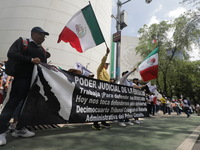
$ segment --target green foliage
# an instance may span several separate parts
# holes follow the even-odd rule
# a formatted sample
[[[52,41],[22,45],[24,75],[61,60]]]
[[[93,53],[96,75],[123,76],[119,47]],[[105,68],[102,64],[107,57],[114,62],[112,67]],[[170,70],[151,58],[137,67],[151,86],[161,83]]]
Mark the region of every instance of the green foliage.
[[[198,92],[196,91],[200,91],[200,87],[199,83],[200,79],[199,80],[200,70],[200,61],[191,62],[189,61],[180,61],[175,65],[177,65],[173,70],[177,71],[176,72],[176,76],[174,79],[176,80],[172,81],[175,83],[174,89],[176,93],[173,94],[179,95],[183,95],[183,96],[192,98],[193,100],[197,102],[199,100],[200,96]]]
[[[200,85],[196,84],[200,81],[199,77],[200,75],[200,61],[192,62],[189,61],[189,54],[191,51],[193,45],[198,46],[199,42],[200,33],[198,12],[188,12],[177,18],[172,22],[163,21],[158,24],[153,24],[150,26],[145,25],[138,31],[140,36],[139,39],[139,44],[136,50],[141,56],[145,58],[155,47],[159,46],[159,69],[158,78],[155,82],[157,83],[159,90],[169,97],[175,95],[179,97],[182,95],[191,98],[195,101],[200,100],[200,95],[195,91],[200,91]],[[152,43],[153,39],[157,39],[157,43]]]

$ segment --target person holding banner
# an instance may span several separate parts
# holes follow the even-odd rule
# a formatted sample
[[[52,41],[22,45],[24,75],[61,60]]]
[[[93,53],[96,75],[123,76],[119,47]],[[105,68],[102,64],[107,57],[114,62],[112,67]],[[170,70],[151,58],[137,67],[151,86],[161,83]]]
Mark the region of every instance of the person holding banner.
[[[139,79],[138,78],[134,78],[133,81],[133,87],[135,88],[139,88],[140,89],[148,86],[146,85],[140,85],[139,83]],[[134,123],[138,124],[142,124],[143,122],[139,120],[139,118],[138,117],[134,117],[135,121]]]
[[[109,64],[110,63],[106,63],[107,57],[110,52],[110,49],[107,47],[106,53],[104,57],[102,58],[101,63],[98,68],[97,71],[97,79],[104,81],[110,82],[110,77],[107,71]],[[97,130],[101,130],[101,128],[99,124],[97,123],[99,122],[94,122],[92,128]],[[102,121],[101,124],[102,126],[106,128],[110,128],[110,126],[107,122],[106,124],[106,121]]]
[[[42,29],[43,28],[38,27],[34,27],[31,31],[31,37],[30,39],[26,39],[26,48],[24,51],[24,38],[21,37],[14,42],[11,46],[9,50],[7,55],[9,59],[11,59],[16,62],[16,64],[14,70],[14,79],[12,83],[12,86],[9,100],[3,109],[1,114],[0,117],[0,145],[4,145],[7,143],[6,138],[6,132],[8,128],[9,122],[12,117],[14,112],[19,104],[23,101],[24,101],[29,91],[31,83],[33,68],[35,64],[39,64],[40,62],[47,63],[47,57],[46,52],[42,46],[41,45],[45,40],[45,36],[50,34]],[[13,137],[31,137],[35,135],[35,133],[30,131],[27,129],[23,127],[18,127],[17,125],[17,129],[12,134]]]
[[[122,78],[120,80],[120,84],[123,85],[129,86],[133,86],[132,82],[130,82],[127,80],[128,76],[134,72],[137,68],[134,68],[133,70],[129,72],[130,71],[126,71],[122,73]],[[119,125],[123,127],[126,127],[126,125],[134,125],[134,123],[133,123],[127,118],[123,119],[125,120],[119,120]]]

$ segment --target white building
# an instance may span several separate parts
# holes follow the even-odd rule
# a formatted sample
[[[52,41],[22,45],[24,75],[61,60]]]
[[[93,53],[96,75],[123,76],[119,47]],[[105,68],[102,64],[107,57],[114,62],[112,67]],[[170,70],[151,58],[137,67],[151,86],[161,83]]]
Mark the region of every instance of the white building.
[[[67,70],[73,67],[76,62],[80,62],[81,64],[85,66],[95,74],[98,66],[106,52],[106,47],[104,43],[94,48],[92,48],[83,53],[78,52],[67,43],[62,42],[58,44],[57,42],[59,34],[70,19],[75,13],[87,5],[88,5],[88,0],[33,0],[1,0],[0,3],[0,62],[7,59],[6,55],[8,50],[11,45],[17,38],[21,37],[25,37],[29,38],[31,29],[35,26],[40,26],[45,30],[50,33],[43,44],[43,47],[47,49],[51,54],[51,58],[47,61],[51,61],[51,64],[57,66]],[[95,13],[108,47],[111,47],[111,24],[112,4],[112,0],[90,0],[90,1]],[[142,59],[135,52],[135,48],[138,43],[138,38],[122,36],[121,45],[121,57],[120,59],[121,63],[120,76],[123,71],[134,69],[132,68]],[[140,78],[140,77],[137,71],[129,78],[136,77]],[[114,68],[111,68],[111,78],[114,73]],[[110,56],[107,61],[108,62],[114,63],[114,60],[110,61]]]
[[[135,68],[137,68],[139,63],[140,63],[142,59],[140,55],[136,53],[136,51],[135,49],[138,45],[139,39],[137,37],[123,36],[121,38],[121,43],[120,60],[120,77],[121,77],[122,72],[126,71],[130,71],[134,69]],[[141,77],[137,69],[135,72],[131,74],[128,78],[130,79],[137,78],[141,79]],[[113,68],[111,68],[111,76],[113,76],[113,72],[115,72],[115,67]]]
[[[31,29],[35,26],[40,26],[45,30],[50,33],[43,45],[44,48],[48,49],[51,54],[51,58],[48,58],[52,65],[61,67],[67,70],[73,67],[76,62],[79,62],[85,66],[90,70],[96,74],[97,67],[101,61],[101,58],[105,55],[106,51],[106,47],[104,43],[94,48],[88,50],[84,53],[79,53],[74,49],[67,43],[62,42],[57,44],[58,37],[60,33],[71,17],[78,11],[90,3],[88,0],[23,0],[1,0],[0,3],[0,62],[7,59],[6,55],[8,50],[11,45],[17,38],[22,37],[30,37],[30,33]],[[111,0],[90,0],[92,6],[107,44],[110,48],[111,42],[111,24],[112,2]]]

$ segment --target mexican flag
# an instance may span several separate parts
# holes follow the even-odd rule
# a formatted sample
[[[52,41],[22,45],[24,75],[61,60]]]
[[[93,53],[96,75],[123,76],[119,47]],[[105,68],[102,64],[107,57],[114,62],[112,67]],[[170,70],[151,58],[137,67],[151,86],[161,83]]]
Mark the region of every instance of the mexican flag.
[[[98,23],[93,10],[91,4],[88,5],[79,11],[74,15],[72,17],[64,28],[60,34],[57,42],[59,43],[61,40],[65,42],[69,42],[71,46],[77,50],[77,51],[82,53],[83,52],[90,48],[94,47],[104,42],[105,41]]]
[[[158,47],[154,49],[144,60],[139,66],[138,69],[139,67],[139,71],[141,76],[144,82],[145,80],[145,82],[156,78],[157,78],[158,74]]]

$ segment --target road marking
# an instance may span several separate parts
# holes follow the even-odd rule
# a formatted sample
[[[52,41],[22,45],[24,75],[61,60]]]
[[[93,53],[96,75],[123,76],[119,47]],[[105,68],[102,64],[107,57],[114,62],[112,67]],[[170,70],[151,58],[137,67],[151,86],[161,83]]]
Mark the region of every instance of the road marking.
[[[193,147],[196,141],[200,134],[200,126],[198,126],[193,132],[193,133],[188,136],[176,150],[192,150]]]

